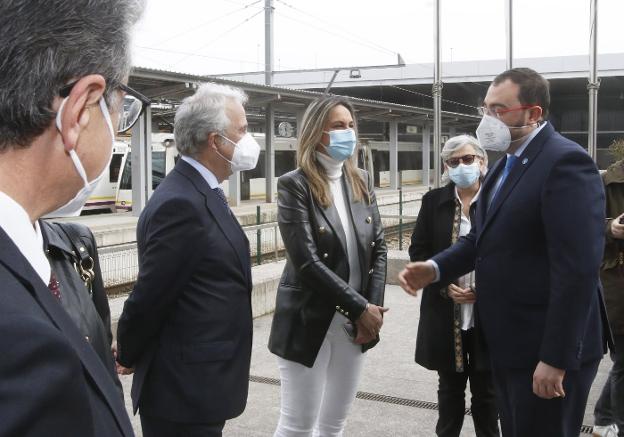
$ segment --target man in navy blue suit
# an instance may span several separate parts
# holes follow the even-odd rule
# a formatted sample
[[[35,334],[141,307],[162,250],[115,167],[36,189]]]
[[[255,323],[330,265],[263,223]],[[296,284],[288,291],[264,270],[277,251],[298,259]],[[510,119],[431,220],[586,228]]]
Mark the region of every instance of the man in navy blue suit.
[[[483,118],[476,132],[484,148],[507,152],[494,166],[485,179],[477,208],[475,223],[469,235],[428,261],[408,264],[400,275],[401,286],[410,294],[435,280],[445,284],[474,269],[476,273],[476,287],[478,316],[490,351],[503,433],[505,437],[545,436],[570,437],[579,435],[589,390],[610,335],[607,325],[598,273],[604,245],[604,193],[597,167],[583,148],[557,133],[547,119],[550,100],[548,82],[534,71],[523,67],[506,71],[496,77],[489,88],[482,107]]]
[[[38,220],[48,214],[55,217],[78,215],[87,199],[109,166],[115,133],[130,127],[133,117],[120,117],[125,95],[133,92],[125,84],[130,68],[129,47],[131,26],[138,19],[142,7],[137,0],[14,0],[0,2],[0,348],[0,437],[68,436],[96,437],[131,437],[133,431],[121,397],[108,370],[60,303],[71,293],[68,283],[58,282],[44,251],[43,239]]]
[[[248,132],[244,106],[247,97],[238,89],[216,84],[204,84],[177,109],[174,132],[177,148],[182,156],[175,167],[154,192],[138,222],[137,235],[139,258],[139,275],[133,291],[126,302],[118,324],[117,359],[122,368],[135,368],[132,390],[134,411],[139,409],[144,437],[162,436],[167,437],[220,436],[226,420],[242,413],[247,400],[252,338],[251,292],[252,284],[248,240],[228,205],[220,185],[232,172],[252,169],[256,165],[260,148]]]

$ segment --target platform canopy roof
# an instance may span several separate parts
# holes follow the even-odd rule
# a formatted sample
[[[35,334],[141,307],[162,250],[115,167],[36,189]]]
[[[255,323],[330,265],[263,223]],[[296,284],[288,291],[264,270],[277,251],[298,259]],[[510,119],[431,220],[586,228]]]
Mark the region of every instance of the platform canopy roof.
[[[294,114],[305,109],[310,102],[324,94],[319,92],[263,85],[208,76],[199,76],[167,71],[143,68],[134,68],[130,76],[129,85],[152,99],[152,116],[168,123],[172,123],[176,108],[184,98],[192,94],[199,84],[208,82],[231,85],[242,89],[249,95],[248,110],[248,118],[263,117],[263,108],[269,103],[273,105],[277,114],[282,113]],[[346,97],[354,106],[357,112],[358,119],[384,122],[397,121],[401,123],[422,125],[433,121],[433,108],[419,107],[354,97]],[[476,112],[466,108],[467,113],[442,111],[442,123],[446,126],[459,128],[476,125],[480,119]]]

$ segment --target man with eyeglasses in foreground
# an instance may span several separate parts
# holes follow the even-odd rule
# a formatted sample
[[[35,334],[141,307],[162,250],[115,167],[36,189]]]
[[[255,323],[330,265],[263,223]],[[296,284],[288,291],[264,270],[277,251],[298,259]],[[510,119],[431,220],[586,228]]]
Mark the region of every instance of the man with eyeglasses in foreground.
[[[518,68],[503,72],[495,78],[487,92],[482,110],[483,118],[476,132],[480,142],[485,149],[507,152],[505,156],[495,164],[484,181],[471,232],[448,249],[426,261],[408,264],[399,276],[402,287],[414,296],[419,289],[433,282],[442,285],[473,270],[476,274],[477,314],[490,354],[503,435],[507,437],[541,436],[574,437],[579,435],[589,390],[610,337],[598,274],[604,246],[604,192],[598,171],[593,161],[582,147],[557,133],[547,120],[550,101],[548,81],[529,68]]]
[[[129,32],[144,7],[138,0],[89,1],[85,0],[13,0],[0,6],[0,167],[0,347],[3,353],[0,363],[0,436],[96,436],[109,437],[133,435],[131,424],[113,380],[91,346],[61,305],[64,284],[56,281],[43,249],[42,233],[36,221],[44,216],[77,216],[110,161],[115,132],[122,106],[127,106],[122,129],[129,128],[128,121],[137,117],[144,102],[124,104],[124,94],[130,90],[123,85],[129,71]]]

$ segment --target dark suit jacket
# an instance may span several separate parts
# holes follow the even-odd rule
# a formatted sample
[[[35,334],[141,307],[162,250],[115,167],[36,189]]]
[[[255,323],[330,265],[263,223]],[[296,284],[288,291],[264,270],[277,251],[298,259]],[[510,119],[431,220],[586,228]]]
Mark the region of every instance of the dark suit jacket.
[[[278,181],[278,222],[287,253],[287,262],[278,287],[276,305],[269,342],[269,349],[278,356],[312,367],[335,312],[339,312],[351,320],[356,321],[365,309],[367,302],[383,306],[386,273],[387,251],[382,226],[371,181],[367,173],[362,171],[362,179],[369,182],[368,187],[371,198],[370,204],[365,200],[355,203],[350,186],[343,175],[342,182],[355,232],[361,272],[361,290],[355,290],[349,286],[349,267],[345,234],[337,210],[333,204],[325,209],[316,204],[304,173],[300,168],[280,177]],[[363,346],[363,351],[375,345],[375,341]]]
[[[469,235],[447,250],[433,258],[439,265],[443,284],[472,270],[476,270],[479,316],[494,366],[511,368],[533,368],[539,360],[561,369],[578,369],[582,363],[600,359],[605,350],[604,342],[609,336],[598,274],[604,243],[604,192],[598,171],[593,161],[580,146],[556,133],[548,123],[534,138],[516,162],[504,184],[488,209],[488,196],[504,166],[504,159],[496,163],[486,178],[477,208],[476,221]]]
[[[454,372],[455,368],[454,302],[447,294],[446,286],[434,282],[424,289],[422,296],[415,358],[417,363],[431,370]],[[455,186],[452,182],[445,186],[429,191],[423,196],[416,224],[411,239],[409,253],[411,261],[424,261],[451,246],[453,225],[455,214]],[[489,357],[483,339],[478,319],[475,313],[475,327],[473,331],[473,349],[470,359],[471,367],[480,371],[489,369]],[[475,221],[476,201],[470,208],[471,224]]]
[[[134,436],[132,428],[120,396],[110,375],[96,353],[80,332],[64,309],[4,231],[0,228],[0,347],[3,352],[0,361],[0,436],[12,437],[43,436]]]
[[[177,422],[192,423],[218,422],[240,415],[246,406],[252,338],[251,292],[252,284],[248,241],[237,221],[199,173],[185,161],[180,160],[154,193],[141,215],[137,229],[139,260],[139,275],[133,291],[126,302],[118,326],[118,361],[125,366],[135,366],[132,394],[134,408],[146,414]]]

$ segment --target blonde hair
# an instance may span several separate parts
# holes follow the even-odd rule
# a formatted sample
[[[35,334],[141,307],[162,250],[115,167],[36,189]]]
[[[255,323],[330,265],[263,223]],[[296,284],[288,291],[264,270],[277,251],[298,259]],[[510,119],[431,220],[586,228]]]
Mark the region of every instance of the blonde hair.
[[[324,167],[319,163],[316,157],[316,148],[320,144],[324,127],[330,112],[335,107],[341,105],[349,111],[354,121],[354,128],[357,138],[357,126],[354,109],[348,100],[342,97],[334,96],[325,96],[316,100],[309,105],[303,117],[302,127],[297,150],[297,164],[302,170],[306,176],[315,200],[324,208],[329,207],[333,199],[330,191],[327,174]],[[370,203],[368,189],[353,159],[348,159],[344,162],[343,171],[347,181],[351,186],[355,201],[361,201],[365,198]]]

